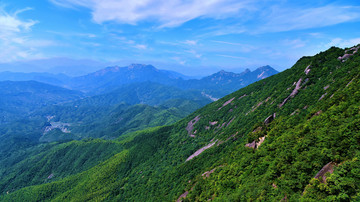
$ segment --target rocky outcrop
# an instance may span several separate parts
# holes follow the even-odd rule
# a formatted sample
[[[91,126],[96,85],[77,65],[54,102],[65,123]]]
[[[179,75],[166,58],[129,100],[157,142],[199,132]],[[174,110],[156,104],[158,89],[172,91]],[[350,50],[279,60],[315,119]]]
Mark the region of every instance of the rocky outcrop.
[[[276,117],[276,113],[275,113],[271,115],[264,120],[264,124],[266,124],[266,125],[272,122],[275,118]]]
[[[177,200],[177,202],[181,202],[182,200],[182,199],[186,198],[186,197],[189,193],[189,191],[186,191],[181,195],[180,196]]]
[[[234,96],[233,98],[232,98],[224,103],[220,108],[217,109],[220,110],[224,107],[232,102],[235,98]]]
[[[318,101],[322,100],[327,94],[326,92],[325,94],[324,94],[320,97]]]
[[[280,109],[289,99],[294,97],[299,91],[301,89],[301,85],[302,79],[301,77],[296,83],[295,89],[294,89],[290,95],[286,98],[284,100],[279,106]]]
[[[343,56],[339,56],[337,59],[343,62],[345,62],[345,61],[356,53],[357,53],[360,47],[360,46],[356,46],[358,47],[354,47],[345,51],[345,54]],[[348,53],[349,51],[351,52],[352,50],[352,53]]]
[[[238,98],[239,100],[247,96],[247,94],[245,94],[243,95]]]
[[[194,126],[200,119],[200,115],[197,116],[189,122],[186,128],[187,131],[190,137],[195,137],[195,135],[193,134],[196,134],[192,132],[194,128]]]
[[[326,183],[326,178],[325,174],[329,172],[331,174],[333,173],[335,165],[337,165],[333,162],[330,162],[324,166],[315,176],[314,178],[319,179],[322,183]]]
[[[70,128],[69,130],[69,126],[72,125],[68,123],[56,122],[50,122],[50,126],[46,126],[46,128],[44,130],[43,136],[44,135],[49,132],[55,129],[59,129],[64,133],[71,133]]]
[[[253,141],[254,142],[248,143],[244,146],[247,147],[251,148],[256,149],[256,141],[255,140]]]
[[[209,175],[214,172],[216,169],[215,167],[214,169],[213,169],[209,171],[207,171],[204,173],[202,175],[203,178],[207,178],[211,176]]]
[[[266,137],[267,136],[262,136],[264,137],[260,137],[258,142],[257,143],[255,139],[253,142],[252,142],[245,145],[245,147],[254,148],[252,149],[257,149],[264,141]]]
[[[186,159],[186,161],[188,161],[199,155],[204,151],[207,149],[208,149],[215,145],[215,143],[219,140],[216,140],[216,141],[205,146],[198,150],[193,154]]]
[[[310,66],[309,64],[305,69],[304,72],[307,76],[310,71],[311,71]]]

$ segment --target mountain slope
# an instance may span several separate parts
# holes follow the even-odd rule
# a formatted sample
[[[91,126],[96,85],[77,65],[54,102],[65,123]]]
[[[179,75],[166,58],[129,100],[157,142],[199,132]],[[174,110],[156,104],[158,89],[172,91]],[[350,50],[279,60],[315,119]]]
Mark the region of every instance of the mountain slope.
[[[352,49],[333,48],[312,57],[303,57],[290,69],[250,85],[196,111],[184,119],[172,125],[138,132],[118,140],[124,147],[122,151],[88,170],[50,183],[27,187],[7,194],[4,189],[1,200],[37,201],[42,200],[90,200],[151,201],[192,200],[203,201],[209,200],[227,201],[260,200],[275,201],[284,200],[295,201],[324,200],[347,201],[360,199],[360,171],[360,102],[360,58],[358,46]],[[347,52],[352,54],[343,58]],[[31,185],[24,182],[23,186]],[[325,174],[327,170],[333,172]]]

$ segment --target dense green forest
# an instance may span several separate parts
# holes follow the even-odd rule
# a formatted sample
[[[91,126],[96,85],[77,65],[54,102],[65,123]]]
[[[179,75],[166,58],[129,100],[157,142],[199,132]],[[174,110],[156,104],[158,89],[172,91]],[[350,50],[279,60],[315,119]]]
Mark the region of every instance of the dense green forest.
[[[202,108],[171,125],[146,129],[129,133],[112,140],[88,139],[77,141],[37,144],[6,155],[1,162],[0,179],[0,201],[41,201],[45,200],[62,201],[206,201],[281,201],[360,201],[360,63],[359,46],[351,49],[342,49],[333,47],[312,57],[303,57],[290,69],[250,85]],[[107,125],[104,133],[116,132],[116,127]]]

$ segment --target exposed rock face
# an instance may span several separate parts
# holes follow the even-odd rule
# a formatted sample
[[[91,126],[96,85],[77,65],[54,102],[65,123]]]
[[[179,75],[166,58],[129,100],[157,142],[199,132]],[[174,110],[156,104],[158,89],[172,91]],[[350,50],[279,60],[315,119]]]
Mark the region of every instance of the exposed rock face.
[[[212,169],[211,171],[207,171],[201,175],[205,178],[208,178],[212,172],[213,173],[216,169],[217,168]]]
[[[247,147],[251,148],[256,149],[256,142],[254,139],[254,141],[245,145],[245,147]]]
[[[256,143],[256,148],[257,148],[264,142],[265,138],[265,136],[259,138],[259,142]]]
[[[50,126],[47,126],[44,131],[43,135],[44,135],[49,132],[55,129],[59,129],[64,133],[71,133],[71,132],[68,127],[72,124],[67,123],[57,122],[50,122]]]
[[[252,149],[257,149],[264,141],[266,137],[267,136],[262,136],[264,137],[260,137],[258,142],[257,143],[255,139],[253,142],[252,142],[245,145],[245,147],[254,148]]]
[[[315,176],[314,178],[319,179],[321,182],[326,183],[326,177],[325,175],[328,171],[331,175],[332,174],[334,170],[335,164],[334,162],[330,162],[324,166]]]
[[[323,99],[327,94],[327,93],[323,94],[319,99],[319,101]]]
[[[189,193],[189,191],[184,192],[181,196],[180,194],[180,196],[177,200],[177,202],[181,202],[183,198],[187,198],[186,197]]]
[[[224,107],[232,102],[235,98],[234,96],[233,98],[232,98],[224,103],[218,110],[222,109]]]
[[[212,121],[214,122],[209,122],[209,124],[213,126],[214,125],[218,123],[218,121]]]
[[[236,117],[233,117],[226,125],[227,128],[233,121]]]
[[[347,87],[352,83],[355,78],[354,78],[345,86]]]
[[[275,118],[276,117],[276,113],[275,113],[271,115],[264,120],[264,124],[268,124],[272,122]]]
[[[311,71],[310,66],[309,64],[304,71],[304,72],[307,76],[310,71]]]
[[[290,95],[286,98],[284,100],[279,106],[280,109],[290,98],[292,98],[297,94],[301,87],[302,78],[300,78],[296,84],[295,88]]]
[[[251,132],[254,133],[260,131],[263,129],[260,125],[259,127],[258,127],[254,130]]]
[[[199,155],[204,151],[207,149],[212,148],[210,147],[214,146],[217,141],[216,139],[216,141],[205,146],[198,150],[193,154],[186,159],[186,161],[188,161]]]
[[[191,131],[194,129],[194,125],[200,120],[200,115],[197,116],[189,122],[186,128],[187,131],[190,137],[195,137],[194,133]]]
[[[241,96],[237,99],[241,99],[247,96],[247,94],[245,94]]]
[[[356,46],[358,47],[354,47],[345,51],[345,54],[343,56],[339,56],[337,59],[343,62],[345,62],[345,61],[356,53],[357,53],[358,49],[359,51],[360,46]],[[352,50],[352,53],[348,53],[349,51],[351,52]]]

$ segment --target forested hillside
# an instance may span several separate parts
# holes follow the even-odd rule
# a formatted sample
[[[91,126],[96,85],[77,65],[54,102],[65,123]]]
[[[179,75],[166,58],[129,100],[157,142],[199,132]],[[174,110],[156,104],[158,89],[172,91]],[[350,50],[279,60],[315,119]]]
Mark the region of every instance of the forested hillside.
[[[111,200],[126,201],[253,201],[299,201],[356,201],[360,199],[360,59],[359,46],[343,49],[333,47],[312,57],[303,57],[290,69],[250,85],[200,109],[183,119],[171,125],[138,131],[113,140],[103,141],[92,139],[34,147],[23,157],[21,151],[6,158],[6,165],[0,176],[1,193],[0,200],[7,201],[40,201],[44,200],[63,201],[107,201]],[[56,159],[76,159],[84,161],[83,165],[69,161],[56,161]],[[78,152],[74,145],[80,145],[85,152]],[[101,154],[95,145],[102,146]],[[90,156],[93,151],[95,157]],[[103,144],[112,145],[108,147]]]

